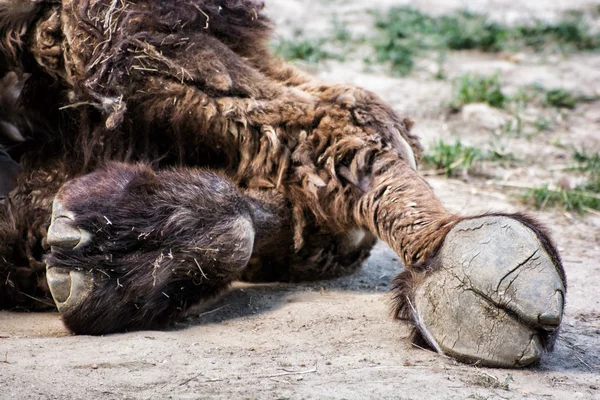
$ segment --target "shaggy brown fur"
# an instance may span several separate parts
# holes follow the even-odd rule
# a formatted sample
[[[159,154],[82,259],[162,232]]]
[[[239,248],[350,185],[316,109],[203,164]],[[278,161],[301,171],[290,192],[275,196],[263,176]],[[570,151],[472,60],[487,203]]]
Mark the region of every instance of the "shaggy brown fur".
[[[96,333],[151,327],[166,321],[192,301],[213,294],[240,276],[250,280],[302,280],[327,278],[352,272],[360,266],[377,238],[384,240],[401,256],[410,274],[426,270],[448,232],[462,218],[447,212],[414,168],[422,149],[411,131],[412,121],[398,116],[374,94],[356,87],[320,84],[273,57],[267,47],[271,24],[262,12],[263,4],[257,0],[97,0],[27,1],[5,0],[0,2],[0,47],[3,69],[17,71],[24,81],[19,118],[27,120],[27,126],[17,124],[27,143],[8,149],[23,170],[0,215],[0,300],[3,308],[41,306],[49,300],[43,277],[43,254],[50,249],[44,241],[52,199],[64,182],[97,170],[64,186],[58,198],[76,214],[78,225],[98,234],[90,247],[76,251],[54,250],[47,264],[76,269],[90,268],[103,285],[84,306],[62,317],[72,331]],[[405,274],[397,280],[396,311],[401,311],[410,293]],[[205,248],[216,245],[225,254],[236,254],[232,262],[217,258],[212,265]],[[254,234],[243,238],[239,224],[251,226]],[[243,249],[232,249],[230,234],[245,244]],[[221,170],[220,174],[199,170],[200,166]],[[167,221],[179,219],[182,226],[171,226]],[[220,242],[194,243],[208,237]],[[207,260],[207,271],[197,265]],[[359,232],[359,241],[347,232]],[[159,274],[153,268],[159,258]],[[539,236],[550,242],[541,230]]]

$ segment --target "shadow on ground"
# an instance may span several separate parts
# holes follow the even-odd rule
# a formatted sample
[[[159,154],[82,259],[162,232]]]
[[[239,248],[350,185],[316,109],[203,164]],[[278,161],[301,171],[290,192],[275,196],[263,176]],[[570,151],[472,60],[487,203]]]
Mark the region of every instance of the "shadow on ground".
[[[389,291],[390,283],[395,276],[402,271],[402,266],[398,258],[388,246],[383,243],[378,243],[375,247],[371,256],[357,273],[347,276],[329,280],[299,283],[277,283],[255,284],[238,282],[220,296],[213,300],[205,302],[191,308],[173,329],[178,330],[197,325],[217,323],[239,318],[249,317],[256,314],[272,311],[287,303],[302,301],[310,301],[319,297],[322,292],[342,292],[347,291],[369,293],[385,293]]]

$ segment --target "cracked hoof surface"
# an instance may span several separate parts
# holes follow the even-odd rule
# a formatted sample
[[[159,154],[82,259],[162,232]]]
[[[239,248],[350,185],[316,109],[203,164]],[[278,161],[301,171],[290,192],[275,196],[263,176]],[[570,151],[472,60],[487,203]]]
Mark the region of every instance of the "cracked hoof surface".
[[[47,268],[46,278],[53,298],[59,312],[64,313],[82,303],[90,294],[92,290],[94,281],[92,274],[84,271],[63,268],[48,265]],[[75,223],[73,214],[65,209],[57,200],[53,205],[52,220],[48,231],[47,240],[48,244],[53,248],[58,247],[73,250],[81,248],[90,242],[91,236],[88,232],[77,227]]]
[[[487,216],[460,222],[448,235],[438,256],[439,269],[429,274],[415,292],[414,303],[415,319],[426,340],[438,351],[463,361],[474,362],[489,366],[512,367],[529,365],[539,360],[546,349],[551,346],[562,319],[566,287],[560,268],[546,250],[539,236],[518,220],[503,216]]]

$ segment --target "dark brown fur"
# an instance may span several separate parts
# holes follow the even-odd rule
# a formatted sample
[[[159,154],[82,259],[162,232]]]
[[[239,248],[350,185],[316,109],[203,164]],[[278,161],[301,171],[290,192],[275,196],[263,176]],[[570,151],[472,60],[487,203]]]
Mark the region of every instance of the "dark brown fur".
[[[366,258],[376,238],[386,240],[401,257],[411,274],[425,273],[447,233],[462,218],[448,213],[423,179],[411,168],[412,154],[418,159],[422,148],[411,131],[412,121],[400,117],[374,94],[356,87],[323,84],[303,75],[271,55],[266,44],[270,34],[270,22],[263,13],[261,0],[193,0],[137,1],[81,0],[41,1],[15,11],[15,0],[0,2],[0,48],[4,67],[28,75],[21,96],[21,112],[30,123],[27,148],[16,155],[22,170],[17,187],[8,198],[5,221],[0,223],[0,280],[0,299],[3,307],[32,306],[29,295],[48,301],[47,291],[33,292],[19,281],[34,282],[47,247],[44,240],[52,198],[64,182],[91,173],[66,185],[58,195],[88,229],[102,233],[84,253],[54,251],[47,259],[49,264],[78,269],[100,265],[94,273],[103,286],[82,308],[62,317],[74,332],[98,333],[157,326],[193,301],[220,291],[233,279],[264,280],[302,280],[328,278],[354,272]],[[185,248],[188,240],[240,233],[229,222],[243,218],[254,227],[252,255],[246,261],[240,256],[231,266],[217,263],[209,270],[221,278],[201,282],[195,262],[208,256]],[[212,199],[204,212],[186,220],[187,228],[173,231],[163,222],[187,205],[175,195],[184,187],[200,201]],[[184,263],[156,285],[149,265],[174,246],[186,254]],[[149,243],[138,239],[143,222],[161,235]],[[407,278],[398,278],[397,311],[401,311]],[[356,228],[365,231],[362,240],[355,244],[346,233]],[[123,322],[108,311],[112,304],[122,304]],[[163,202],[170,195],[172,204],[149,213],[145,210]],[[102,223],[107,214],[117,216],[109,227]],[[221,170],[218,175],[197,169],[204,167]],[[102,315],[97,322],[90,322],[85,315]],[[207,218],[212,221],[194,230],[193,226]],[[220,217],[225,222],[226,231],[216,225]],[[121,277],[128,286],[121,291]],[[20,18],[5,17],[14,12]]]
[[[218,174],[210,171],[185,169],[157,172],[145,165],[111,164],[105,171],[98,171],[65,185],[57,196],[77,217],[77,226],[95,235],[91,244],[81,249],[71,250],[56,247],[46,260],[48,265],[90,271],[94,274],[95,286],[90,298],[80,307],[69,311],[63,316],[73,331],[98,334],[114,331],[149,328],[163,324],[191,303],[218,293],[240,274],[251,256],[255,237],[252,220],[252,210],[243,196],[233,184]],[[106,297],[110,298],[110,307],[106,306]]]

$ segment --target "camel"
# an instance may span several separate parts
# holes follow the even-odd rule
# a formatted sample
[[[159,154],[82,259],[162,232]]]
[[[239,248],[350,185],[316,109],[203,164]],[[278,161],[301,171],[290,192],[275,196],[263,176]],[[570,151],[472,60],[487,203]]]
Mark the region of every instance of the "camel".
[[[350,274],[359,269],[377,240],[385,241],[399,256],[405,268],[392,282],[392,315],[414,326],[414,339],[463,362],[505,367],[531,365],[552,349],[560,327],[566,294],[566,280],[560,257],[545,227],[526,214],[492,213],[467,217],[448,212],[416,169],[423,150],[408,118],[401,117],[375,94],[354,86],[322,83],[272,55],[268,47],[272,25],[258,0],[1,0],[0,5],[1,100],[0,159],[0,307],[7,309],[43,309],[56,306],[66,327],[75,334],[102,334],[164,327],[193,304],[221,293],[235,280],[254,282],[322,280]]]

